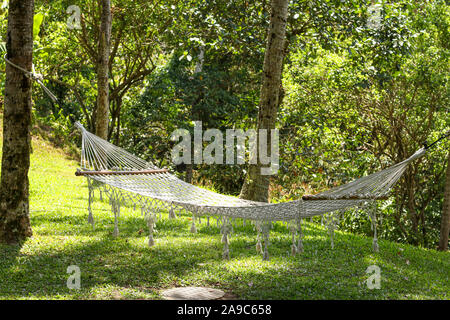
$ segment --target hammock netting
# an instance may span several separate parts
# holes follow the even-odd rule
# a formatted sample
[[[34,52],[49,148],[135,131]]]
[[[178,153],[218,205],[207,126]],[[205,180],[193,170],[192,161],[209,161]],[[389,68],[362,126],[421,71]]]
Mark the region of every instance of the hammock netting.
[[[378,251],[376,232],[376,200],[386,199],[392,186],[398,181],[410,162],[426,154],[426,148],[420,149],[407,159],[383,170],[315,195],[304,196],[299,200],[273,204],[246,200],[220,194],[187,183],[170,173],[102,139],[86,130],[78,121],[75,126],[82,132],[81,170],[77,170],[77,175],[83,175],[88,179],[89,197],[89,221],[94,224],[91,206],[95,189],[99,189],[101,198],[103,193],[108,196],[115,218],[114,235],[118,235],[118,222],[121,204],[139,208],[148,221],[150,246],[154,245],[153,233],[155,221],[161,217],[162,212],[169,212],[169,218],[175,218],[178,214],[188,213],[193,215],[191,232],[196,232],[196,223],[201,222],[201,217],[205,216],[209,225],[210,217],[214,217],[221,229],[224,246],[223,258],[229,258],[228,236],[232,230],[232,222],[237,218],[253,221],[257,231],[257,250],[262,251],[264,259],[268,259],[268,241],[270,229],[273,221],[284,221],[289,225],[292,233],[292,254],[303,252],[301,224],[303,218],[322,215],[331,232],[331,243],[333,247],[333,232],[338,222],[339,215],[346,209],[368,207],[374,232],[374,250]],[[260,242],[264,239],[264,248]]]

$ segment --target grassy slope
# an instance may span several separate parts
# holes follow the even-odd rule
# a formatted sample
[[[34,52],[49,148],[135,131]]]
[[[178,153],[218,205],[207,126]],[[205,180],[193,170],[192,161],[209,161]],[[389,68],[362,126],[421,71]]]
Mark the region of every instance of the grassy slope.
[[[255,251],[255,234],[249,225],[236,227],[231,240],[231,261],[224,261],[220,258],[222,247],[218,228],[198,225],[198,234],[189,233],[189,217],[182,217],[176,220],[168,220],[167,215],[157,223],[156,245],[149,249],[146,244],[147,229],[141,214],[128,208],[121,210],[120,237],[115,240],[112,236],[114,219],[110,213],[108,202],[96,201],[94,205],[95,231],[87,224],[87,185],[85,179],[73,176],[78,164],[66,158],[64,154],[41,139],[34,138],[30,177],[31,191],[31,220],[34,236],[19,247],[0,246],[0,298],[7,299],[160,299],[160,289],[176,286],[201,285],[219,288],[244,299],[450,299],[449,279],[450,267],[450,254],[380,240],[381,253],[376,254],[371,251],[371,239],[337,231],[335,239],[335,250],[331,249],[327,233],[321,225],[305,223],[305,254],[295,257],[288,256],[290,237],[284,225],[277,224],[271,234],[270,261],[265,263]],[[374,263],[381,268],[381,289],[369,290],[366,285],[366,268]],[[77,264],[81,270],[81,290],[69,290],[66,286],[68,265]]]

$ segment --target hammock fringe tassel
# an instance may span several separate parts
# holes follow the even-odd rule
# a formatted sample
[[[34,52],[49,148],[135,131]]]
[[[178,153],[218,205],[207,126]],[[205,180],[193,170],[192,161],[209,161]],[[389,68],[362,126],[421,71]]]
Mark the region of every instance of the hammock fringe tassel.
[[[224,245],[222,257],[224,260],[228,260],[230,259],[229,240],[230,225],[229,224],[229,218],[224,217],[222,227],[222,242]]]
[[[149,231],[148,246],[151,247],[155,244],[153,236],[155,223],[154,218],[151,213],[150,215],[149,213],[147,224],[148,224]]]
[[[265,222],[264,224],[263,222],[262,230],[264,241],[264,246],[263,259],[264,261],[268,261],[269,260],[269,256],[268,247],[270,245],[269,238],[270,230],[272,226],[272,223],[270,222]]]
[[[302,224],[302,220],[300,217],[298,224],[298,240],[296,248],[296,253],[299,254],[304,252],[303,243],[303,237]]]
[[[193,214],[192,218],[192,222],[190,232],[193,233],[197,233],[197,229],[195,223],[195,217]]]
[[[255,222],[255,226],[257,231],[257,242],[255,247],[257,252],[261,254],[263,253],[262,249],[261,236],[261,223],[259,222]]]
[[[372,247],[374,252],[378,253],[379,251],[378,239],[377,234],[377,215],[376,217],[377,209],[377,204],[374,200],[371,206],[371,218],[373,234],[373,243]]]
[[[93,200],[93,190],[92,183],[88,177],[87,181],[88,179],[88,223],[90,223],[91,224],[93,229],[94,229],[94,220],[91,207]]]

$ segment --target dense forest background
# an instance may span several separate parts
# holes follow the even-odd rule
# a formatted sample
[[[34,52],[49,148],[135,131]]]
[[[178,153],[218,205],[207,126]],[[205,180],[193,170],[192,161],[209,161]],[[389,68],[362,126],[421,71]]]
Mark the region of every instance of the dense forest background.
[[[280,171],[271,179],[270,196],[273,202],[297,199],[303,194],[317,192],[378,170],[408,157],[425,143],[435,140],[450,127],[449,104],[449,8],[445,1],[345,1],[323,0],[309,1],[295,0],[290,2],[284,63],[277,127],[280,131]],[[193,129],[193,120],[203,121],[203,129],[255,128],[256,123],[269,8],[269,1],[173,0],[166,1],[118,0],[112,2],[112,25],[109,93],[110,113],[109,140],[162,167],[167,166],[195,183],[232,195],[239,194],[246,172],[246,165],[202,165],[173,167],[170,158],[171,147],[170,134],[177,128]],[[54,141],[62,145],[79,145],[79,137],[74,131],[73,122],[79,120],[92,130],[96,104],[96,53],[100,16],[98,1],[35,0],[34,61],[36,70],[44,75],[44,83],[59,99],[53,102],[38,85],[33,90],[33,122],[51,131]],[[379,237],[434,248],[438,242],[449,141],[445,141],[431,150],[427,156],[411,164],[390,198],[381,204],[382,219]],[[340,225],[343,229],[362,234],[371,234],[369,217],[364,212],[345,216]],[[3,56],[6,25],[7,1],[3,1],[0,11],[0,51]],[[67,10],[72,4],[80,7],[79,25],[76,11]],[[0,86],[4,86],[5,74],[0,71]],[[0,70],[5,69],[1,59]]]

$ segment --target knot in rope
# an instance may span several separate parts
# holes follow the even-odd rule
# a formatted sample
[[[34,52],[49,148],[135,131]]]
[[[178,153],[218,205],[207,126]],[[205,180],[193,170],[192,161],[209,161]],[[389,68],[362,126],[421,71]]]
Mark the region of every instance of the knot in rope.
[[[32,70],[31,72],[15,64],[7,58],[7,54],[5,54],[3,58],[9,64],[24,73],[26,77],[35,81],[40,85],[46,94],[50,97],[53,102],[57,102],[58,101],[56,97],[43,83],[44,78],[42,74],[35,72],[34,66],[32,63]]]

